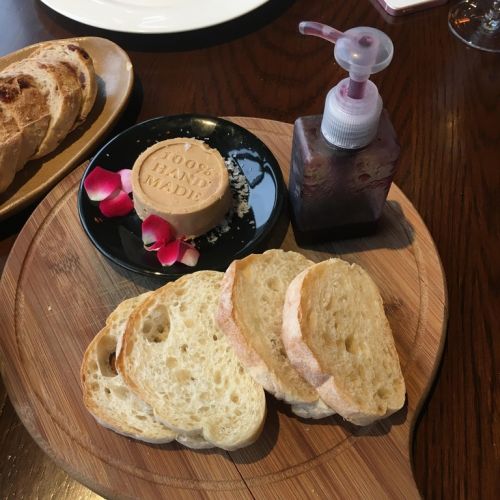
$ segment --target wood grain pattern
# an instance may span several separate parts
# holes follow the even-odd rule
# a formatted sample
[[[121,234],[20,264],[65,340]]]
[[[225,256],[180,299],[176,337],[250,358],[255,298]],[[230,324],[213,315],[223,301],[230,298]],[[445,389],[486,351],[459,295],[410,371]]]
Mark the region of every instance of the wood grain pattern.
[[[127,439],[97,425],[83,407],[79,379],[79,366],[86,346],[101,327],[110,311],[123,299],[157,287],[158,283],[114,267],[93,248],[80,227],[75,201],[82,167],[58,185],[34,212],[15,244],[2,278],[2,325],[6,333],[0,342],[3,353],[3,374],[12,401],[21,419],[40,446],[77,479],[104,495],[149,498],[171,495],[183,499],[203,492],[206,497],[262,497],[270,494],[296,498],[314,494],[320,497],[382,495],[393,497],[418,498],[410,463],[410,437],[415,419],[435,373],[443,346],[446,303],[443,273],[432,239],[414,208],[396,186],[392,187],[381,230],[375,236],[319,246],[310,249],[298,248],[289,229],[282,248],[300,251],[317,261],[335,254],[364,266],[380,287],[394,334],[407,386],[408,400],[404,409],[388,419],[366,428],[355,428],[334,417],[318,421],[305,421],[292,416],[286,406],[268,397],[269,413],[263,434],[254,445],[234,452],[188,450],[177,444],[153,446]],[[259,119],[233,119],[259,136],[275,154],[287,178],[291,144],[291,125]]]

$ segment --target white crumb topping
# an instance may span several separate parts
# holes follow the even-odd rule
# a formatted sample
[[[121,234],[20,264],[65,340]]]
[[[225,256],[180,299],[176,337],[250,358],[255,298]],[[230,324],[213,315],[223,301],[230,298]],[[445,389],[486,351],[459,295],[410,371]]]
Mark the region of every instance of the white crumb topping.
[[[242,219],[250,210],[250,206],[248,202],[249,198],[249,186],[246,178],[236,161],[232,158],[226,158],[225,163],[229,176],[229,181],[232,197],[232,207],[222,222],[217,226],[206,234],[205,238],[209,244],[214,244],[222,234],[227,233],[234,226],[237,230],[240,226],[236,224],[235,218]],[[255,225],[253,219],[250,224]]]

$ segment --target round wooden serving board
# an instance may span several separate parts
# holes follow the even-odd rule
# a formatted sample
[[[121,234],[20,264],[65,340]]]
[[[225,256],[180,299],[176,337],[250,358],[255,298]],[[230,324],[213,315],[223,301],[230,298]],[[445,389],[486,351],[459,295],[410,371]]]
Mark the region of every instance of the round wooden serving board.
[[[21,419],[39,445],[62,467],[84,484],[105,496],[148,498],[253,498],[418,498],[410,464],[410,447],[413,425],[436,372],[445,338],[446,296],[444,276],[435,247],[427,229],[413,206],[396,186],[392,187],[380,230],[375,236],[327,244],[310,249],[298,248],[290,228],[282,246],[305,254],[317,262],[334,255],[359,264],[367,269],[380,288],[395,339],[407,387],[407,405],[390,418],[365,428],[352,427],[337,416],[311,422],[294,416],[286,405],[268,397],[268,415],[263,433],[254,445],[234,452],[219,450],[194,451],[177,444],[149,445],[123,437],[98,425],[83,406],[79,378],[79,368],[86,347],[118,303],[147,289],[157,288],[160,283],[117,268],[100,255],[83,233],[75,206],[78,186],[83,170],[82,166],[56,186],[35,211],[19,236],[11,252],[2,278],[0,295],[2,372],[10,397]],[[288,179],[292,125],[251,118],[231,118],[258,136],[271,148]]]

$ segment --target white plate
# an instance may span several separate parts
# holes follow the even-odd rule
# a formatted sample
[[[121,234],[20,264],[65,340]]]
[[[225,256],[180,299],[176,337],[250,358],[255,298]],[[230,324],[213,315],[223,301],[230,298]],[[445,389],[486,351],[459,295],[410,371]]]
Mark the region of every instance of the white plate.
[[[215,25],[239,17],[264,4],[268,0],[40,0],[45,4],[60,14],[82,23],[100,28],[116,31],[135,33],[170,33],[187,31]]]

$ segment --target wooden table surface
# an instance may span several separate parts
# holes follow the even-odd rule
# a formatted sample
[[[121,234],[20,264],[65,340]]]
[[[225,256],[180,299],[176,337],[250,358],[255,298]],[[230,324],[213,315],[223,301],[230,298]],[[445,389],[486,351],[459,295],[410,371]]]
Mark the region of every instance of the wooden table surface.
[[[256,11],[218,27],[183,34],[142,36],[107,32],[82,25],[58,15],[37,0],[2,0],[0,19],[0,56],[35,42],[57,38],[92,35],[106,37],[121,45],[129,54],[135,69],[136,81],[129,106],[113,132],[158,115],[193,112],[215,115],[253,116],[291,122],[300,115],[321,114],[326,91],[344,75],[324,41],[299,36],[297,26],[300,20],[319,20],[343,30],[363,24],[384,30],[394,41],[395,55],[390,67],[374,77],[400,138],[402,150],[396,181],[421,214],[435,240],[447,279],[449,302],[448,334],[440,370],[415,430],[413,455],[415,479],[424,498],[498,498],[498,479],[500,424],[498,377],[499,342],[495,343],[499,325],[500,277],[500,56],[469,48],[451,35],[446,24],[449,4],[396,19],[382,14],[370,0],[347,2],[339,0],[272,0]],[[70,477],[39,449],[16,415],[0,381],[0,497],[5,498],[92,498],[96,495]],[[0,223],[0,266],[1,270],[17,234],[34,207]]]

